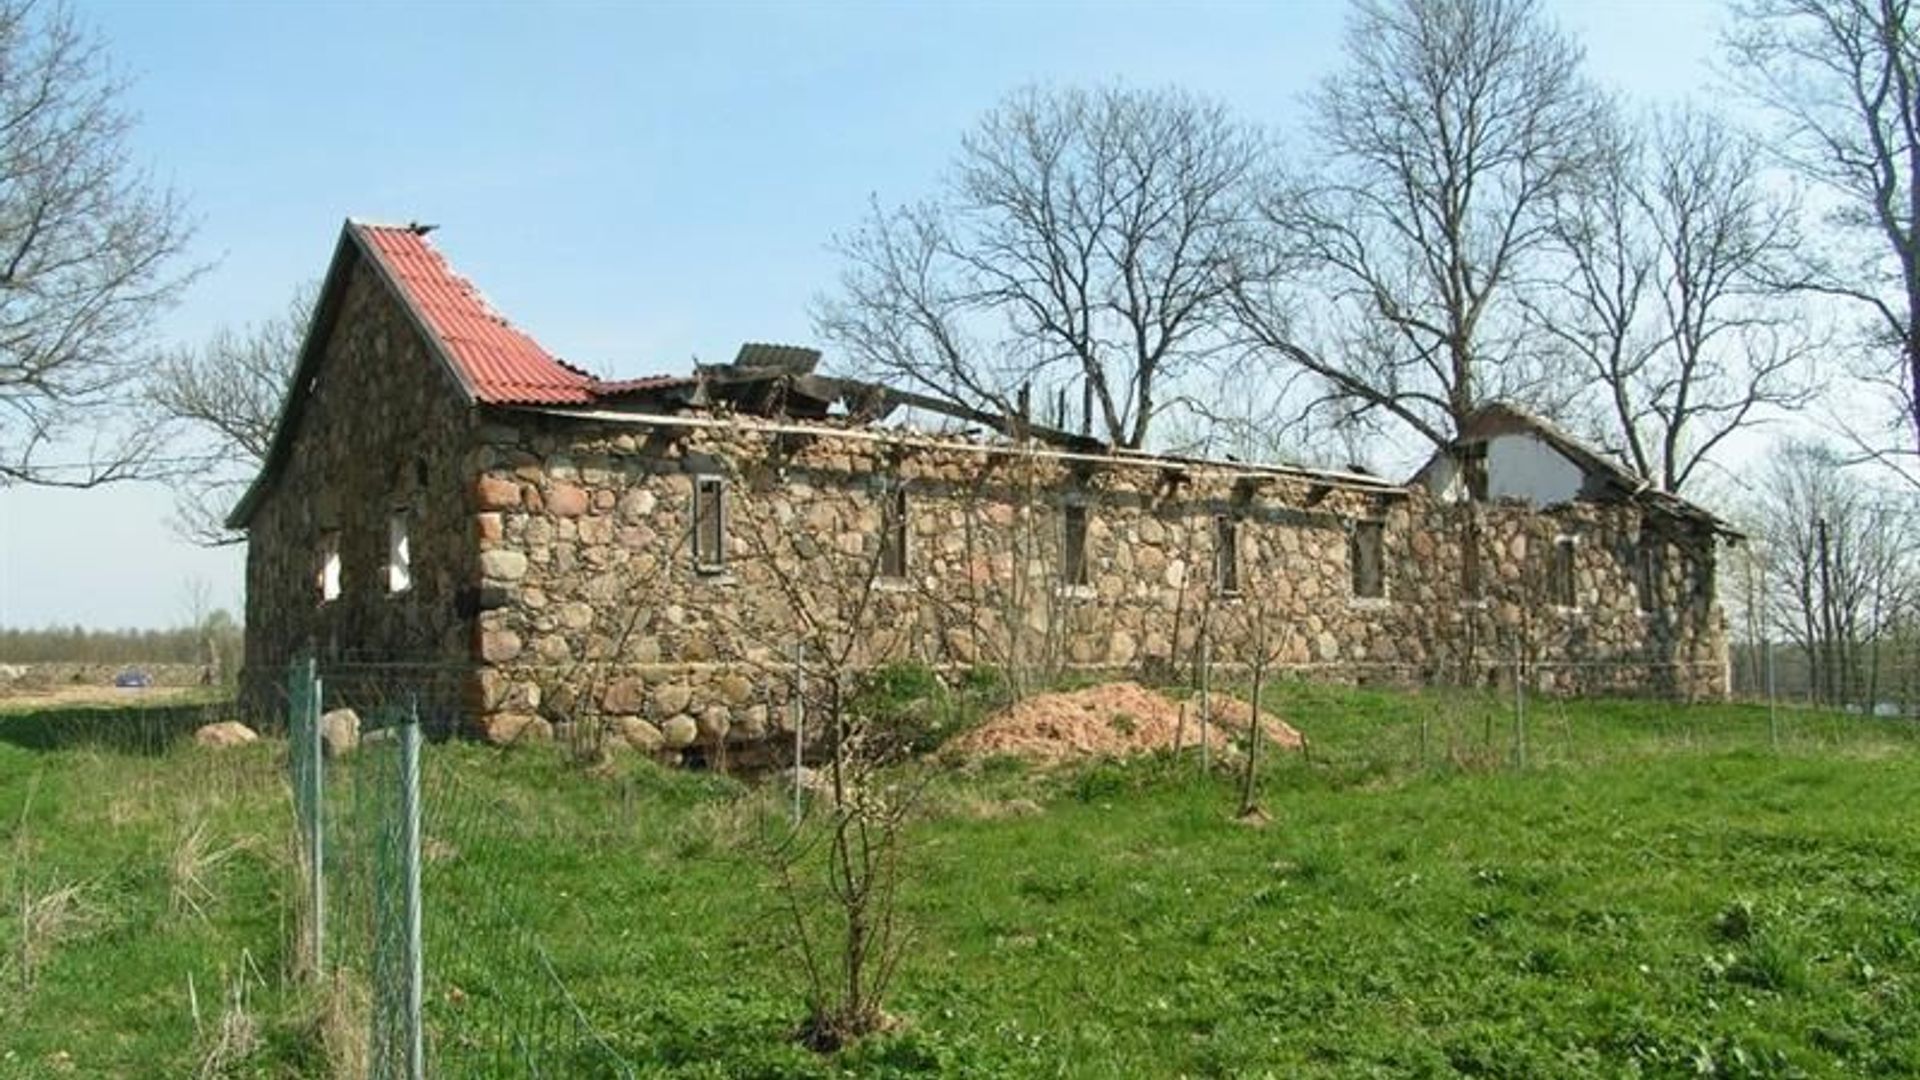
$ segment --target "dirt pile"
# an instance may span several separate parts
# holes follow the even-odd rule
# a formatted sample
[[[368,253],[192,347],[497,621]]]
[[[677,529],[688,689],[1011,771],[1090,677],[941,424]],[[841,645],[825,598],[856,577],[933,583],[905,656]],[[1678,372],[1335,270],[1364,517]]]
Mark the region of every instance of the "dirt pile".
[[[1187,701],[1182,722],[1182,704],[1136,683],[1123,681],[1067,692],[1034,695],[992,716],[985,723],[950,743],[949,751],[965,758],[1011,755],[1046,764],[1086,758],[1122,757],[1175,748],[1176,742],[1189,748],[1199,745],[1199,699]],[[1248,704],[1216,693],[1213,698],[1208,743],[1220,752],[1245,731],[1253,712]],[[1261,721],[1268,743],[1291,749],[1302,745],[1299,732],[1269,716]]]

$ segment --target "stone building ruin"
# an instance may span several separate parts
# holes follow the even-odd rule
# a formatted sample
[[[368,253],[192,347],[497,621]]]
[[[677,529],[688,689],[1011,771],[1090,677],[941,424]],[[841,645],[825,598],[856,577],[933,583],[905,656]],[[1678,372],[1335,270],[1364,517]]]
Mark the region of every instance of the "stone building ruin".
[[[1494,406],[1408,484],[1360,473],[1185,458],[1113,449],[1089,438],[817,373],[813,350],[751,344],[732,362],[678,375],[608,382],[559,360],[492,310],[427,241],[425,228],[346,223],[331,261],[267,463],[229,519],[248,534],[245,689],[265,695],[298,655],[315,654],[323,671],[432,672],[442,708],[468,730],[500,741],[547,734],[554,724],[600,718],[664,754],[761,743],[784,722],[785,665],[797,642],[840,637],[854,666],[909,660],[942,667],[1171,672],[1190,662],[1204,634],[1214,664],[1245,664],[1260,640],[1276,664],[1314,678],[1480,683],[1511,679],[1517,660],[1544,689],[1713,696],[1725,693],[1728,647],[1714,586],[1717,542],[1731,531],[1702,509],[1638,485],[1616,465],[1520,410]],[[899,422],[904,412],[970,427],[940,435]],[[1456,464],[1480,461],[1468,482]]]

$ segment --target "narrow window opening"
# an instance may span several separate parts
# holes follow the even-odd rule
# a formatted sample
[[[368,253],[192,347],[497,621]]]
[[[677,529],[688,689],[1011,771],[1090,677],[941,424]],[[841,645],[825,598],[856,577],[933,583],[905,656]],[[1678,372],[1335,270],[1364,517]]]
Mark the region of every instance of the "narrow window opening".
[[[1639,609],[1644,612],[1660,611],[1665,573],[1665,557],[1664,546],[1658,534],[1652,530],[1642,528],[1636,547],[1636,587]]]
[[[1483,576],[1481,562],[1481,539],[1479,525],[1470,519],[1462,535],[1462,564],[1461,589],[1463,599],[1471,602],[1483,599]]]
[[[1238,531],[1238,521],[1230,515],[1216,515],[1214,520],[1215,536],[1215,585],[1218,592],[1227,595],[1237,594],[1240,589],[1240,577]]]
[[[333,601],[341,595],[341,561],[339,532],[330,530],[322,534],[320,539],[316,580],[320,601],[324,603]]]
[[[408,516],[403,512],[396,512],[389,517],[388,556],[388,593],[402,593],[411,587],[411,563]]]
[[[908,559],[908,504],[905,487],[895,484],[885,494],[882,526],[879,572],[883,578],[902,579],[907,575]]]
[[[1349,539],[1353,594],[1356,598],[1376,599],[1385,598],[1384,550],[1384,523],[1377,521],[1358,521],[1353,524]]]
[[[700,572],[715,573],[722,571],[725,566],[726,527],[725,516],[725,481],[719,477],[698,477],[695,481],[693,516],[693,541],[695,569]]]
[[[1690,562],[1693,600],[1702,607],[1710,607],[1715,601],[1715,567],[1712,549],[1709,547],[1703,550],[1694,550]]]
[[[1086,545],[1088,525],[1088,513],[1085,505],[1069,504],[1064,507],[1062,577],[1063,583],[1070,586],[1083,586],[1088,584],[1088,569],[1086,555]]]
[[[1575,538],[1567,536],[1556,537],[1551,550],[1547,578],[1547,591],[1550,602],[1557,606],[1570,609],[1577,607],[1577,594],[1575,582]]]

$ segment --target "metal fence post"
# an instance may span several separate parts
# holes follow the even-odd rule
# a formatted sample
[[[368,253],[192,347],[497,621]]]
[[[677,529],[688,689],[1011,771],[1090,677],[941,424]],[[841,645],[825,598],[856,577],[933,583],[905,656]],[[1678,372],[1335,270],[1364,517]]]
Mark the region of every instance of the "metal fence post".
[[[1773,750],[1777,751],[1779,746],[1778,716],[1773,642],[1769,636],[1765,653],[1770,741]]]
[[[421,867],[421,734],[416,700],[410,699],[400,735],[403,886],[405,890],[404,924],[405,946],[405,997],[408,1076],[411,1080],[423,1080],[425,1074],[423,1015],[424,950],[423,945]]]
[[[1211,710],[1210,687],[1210,656],[1211,644],[1209,627],[1203,624],[1201,640],[1200,687],[1200,714],[1199,723],[1201,768],[1203,772],[1210,771],[1210,732]]]
[[[294,802],[305,845],[313,972],[318,976],[325,972],[325,925],[326,919],[324,857],[324,754],[320,720],[323,691],[315,660],[310,654],[296,663],[291,674],[290,749],[296,772]]]
[[[1525,724],[1526,702],[1524,679],[1525,664],[1523,658],[1517,656],[1514,662],[1515,716],[1514,722],[1515,754],[1516,764],[1523,769],[1526,765]]]
[[[795,642],[792,651],[792,668],[790,712],[794,734],[794,758],[792,784],[793,820],[797,826],[804,814],[803,791],[805,704],[804,703],[803,646]]]

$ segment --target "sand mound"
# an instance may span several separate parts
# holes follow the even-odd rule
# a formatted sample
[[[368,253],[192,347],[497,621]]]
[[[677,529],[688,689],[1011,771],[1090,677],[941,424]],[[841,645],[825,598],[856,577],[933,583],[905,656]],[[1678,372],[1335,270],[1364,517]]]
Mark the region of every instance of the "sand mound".
[[[1034,695],[992,716],[984,724],[948,744],[951,751],[969,759],[1008,754],[1047,764],[1082,758],[1127,756],[1174,748],[1177,739],[1189,748],[1199,744],[1199,706],[1197,698],[1186,703],[1183,732],[1181,704],[1134,682],[1118,682],[1069,692]],[[1248,704],[1216,693],[1212,698],[1209,744],[1220,752],[1245,731],[1253,712]],[[1261,726],[1270,744],[1296,749],[1302,744],[1298,731],[1267,716]]]

